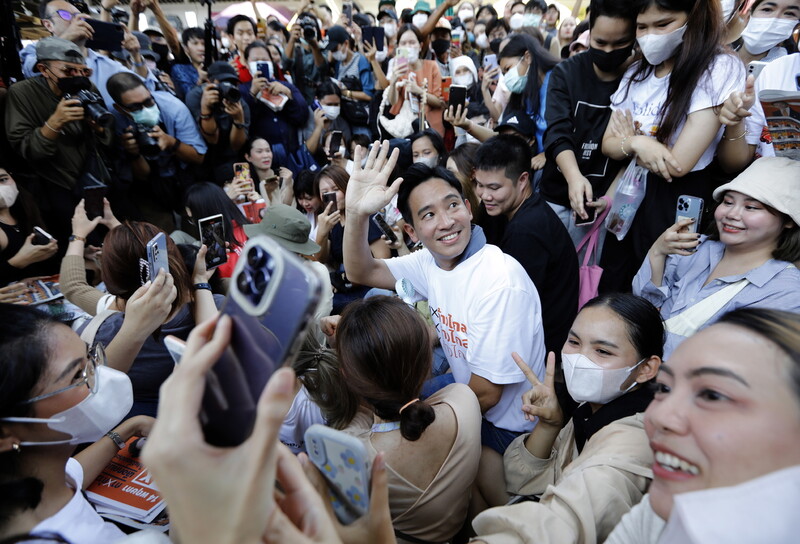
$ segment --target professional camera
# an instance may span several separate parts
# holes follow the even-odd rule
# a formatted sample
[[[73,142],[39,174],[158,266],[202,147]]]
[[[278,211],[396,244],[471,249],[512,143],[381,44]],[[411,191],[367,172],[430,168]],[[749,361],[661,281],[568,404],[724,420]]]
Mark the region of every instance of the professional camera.
[[[149,133],[152,128],[140,123],[137,123],[132,126],[132,132],[138,147],[141,155],[147,160],[153,160],[157,159],[160,153],[160,148],[156,139],[152,137]]]
[[[226,100],[233,103],[240,101],[241,97],[241,93],[238,86],[226,81],[221,82],[216,86],[219,93],[220,100]]]
[[[298,23],[301,27],[303,31],[303,36],[306,41],[318,40],[318,27],[315,19],[308,16],[305,16],[299,19]]]
[[[84,107],[86,114],[94,121],[100,125],[106,125],[113,122],[113,117],[104,104],[102,97],[93,91],[83,89],[72,95],[68,94],[64,96],[67,99],[76,99],[80,101],[80,105]]]

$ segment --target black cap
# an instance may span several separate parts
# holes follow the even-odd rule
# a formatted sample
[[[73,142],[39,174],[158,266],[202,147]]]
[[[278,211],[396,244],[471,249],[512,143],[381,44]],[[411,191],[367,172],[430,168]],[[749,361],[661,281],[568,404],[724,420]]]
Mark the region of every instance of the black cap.
[[[517,132],[527,138],[532,138],[535,133],[535,128],[533,120],[523,111],[513,111],[506,114],[495,129],[496,132],[500,133],[503,128],[509,128]]]
[[[361,27],[367,26],[371,26],[371,20],[367,15],[359,13],[353,13],[352,18],[354,23]]]
[[[209,67],[207,72],[209,80],[226,81],[239,82],[238,74],[235,68],[228,63],[223,61],[215,61]]]
[[[334,25],[327,30],[326,36],[328,40],[328,44],[325,48],[326,51],[333,51],[341,44],[350,39],[350,35],[344,27],[339,25]]]
[[[377,16],[377,20],[379,21],[385,17],[390,17],[395,21],[399,20],[398,19],[396,12],[383,10],[379,12]]]

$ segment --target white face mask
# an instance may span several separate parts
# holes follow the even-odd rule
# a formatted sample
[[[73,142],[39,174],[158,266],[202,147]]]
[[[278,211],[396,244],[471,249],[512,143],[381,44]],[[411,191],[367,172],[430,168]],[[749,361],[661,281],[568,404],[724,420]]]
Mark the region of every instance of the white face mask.
[[[396,23],[390,22],[392,23],[385,23],[382,25],[384,29],[384,33],[387,38],[392,38],[396,35],[397,31],[397,27]]]
[[[723,17],[723,22],[727,23],[730,19],[734,11],[736,4],[736,0],[721,0],[722,13]]]
[[[673,31],[666,34],[647,34],[637,39],[641,50],[648,63],[654,66],[657,66],[672,57],[677,49],[683,41],[683,37],[687,28],[686,24],[681,27]]]
[[[527,13],[529,14],[524,14],[523,19],[523,26],[530,27],[538,28],[541,24],[542,16],[541,14],[537,14]]]
[[[472,73],[465,74],[453,76],[453,84],[461,86],[468,87],[473,86],[474,80]]]
[[[18,197],[19,191],[15,183],[10,183],[8,184],[0,185],[0,208],[9,208],[14,205]]]
[[[647,359],[643,359],[630,367],[618,369],[605,369],[598,365],[582,354],[568,354],[562,352],[562,364],[566,383],[569,394],[577,402],[588,402],[598,404],[606,404],[619,397],[637,385],[635,381],[627,388],[623,390],[622,386],[629,378],[629,374]]]
[[[424,13],[418,13],[412,16],[412,24],[419,29],[420,29],[424,26],[428,19],[428,14]]]
[[[420,163],[425,165],[431,168],[435,168],[438,164],[438,156],[430,156],[428,157],[421,157],[414,160],[414,164]]]
[[[519,30],[523,25],[524,19],[524,15],[521,13],[516,13],[511,16],[509,22],[509,27],[513,30]]]
[[[385,47],[383,51],[376,51],[376,55],[375,57],[378,62],[381,63],[387,58],[387,51]]]
[[[418,47],[407,47],[406,50],[406,57],[410,63],[416,62],[419,58],[420,50]]]
[[[744,46],[749,53],[754,54],[760,54],[769,50],[790,37],[794,28],[798,22],[796,19],[772,18],[761,18],[751,17],[746,27],[741,36],[744,41]]]
[[[332,53],[332,58],[335,60],[340,62],[345,60],[346,56],[346,52],[342,51],[336,51]]]
[[[127,374],[105,366],[97,366],[97,390],[74,406],[47,418],[7,417],[2,421],[22,423],[46,423],[50,429],[72,436],[68,439],[48,442],[20,442],[20,446],[27,446],[71,444],[73,445],[94,442],[102,438],[107,432],[115,427],[130,410],[133,404],[132,384]]]
[[[320,105],[321,108],[325,114],[326,117],[332,121],[337,119],[340,114],[340,106],[332,106]]]
[[[465,22],[473,19],[474,15],[474,11],[469,8],[463,8],[458,11],[457,15],[459,19],[463,22]]]
[[[476,46],[481,49],[487,49],[489,46],[489,41],[487,35],[484,33],[482,33],[477,35],[476,40]]]

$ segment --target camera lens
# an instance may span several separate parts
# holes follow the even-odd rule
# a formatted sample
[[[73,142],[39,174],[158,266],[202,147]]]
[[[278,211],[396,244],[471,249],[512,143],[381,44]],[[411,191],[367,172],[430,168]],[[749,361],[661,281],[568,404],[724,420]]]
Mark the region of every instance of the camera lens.
[[[271,274],[266,270],[262,269],[257,271],[256,271],[253,277],[253,286],[254,294],[256,294],[260,297],[264,292],[271,277]]]
[[[242,272],[236,279],[236,283],[237,287],[242,294],[247,295],[251,295],[252,293],[251,286],[247,272]]]
[[[261,248],[257,247],[253,247],[248,253],[247,258],[247,263],[250,268],[261,268],[264,264],[267,258],[266,254]]]

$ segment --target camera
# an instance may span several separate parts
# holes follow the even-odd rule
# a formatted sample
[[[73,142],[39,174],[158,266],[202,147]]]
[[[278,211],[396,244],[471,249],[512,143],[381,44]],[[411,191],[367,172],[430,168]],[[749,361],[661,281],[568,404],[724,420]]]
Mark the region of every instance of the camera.
[[[75,94],[69,94],[65,95],[65,99],[76,99],[80,101],[80,105],[84,108],[86,113],[92,120],[101,125],[105,125],[110,124],[113,120],[112,115],[105,106],[102,97],[93,91],[84,89],[79,91]]]
[[[310,41],[318,39],[318,29],[316,21],[310,17],[306,16],[300,19],[298,23],[301,27],[303,31],[303,36],[306,41]]]
[[[224,81],[216,85],[221,100],[226,100],[233,103],[240,101],[241,97],[241,93],[238,87],[230,82]]]
[[[240,293],[244,296],[256,306],[260,304],[261,300],[265,293],[267,286],[275,272],[276,266],[274,258],[267,253],[264,249],[258,246],[253,246],[248,251],[246,255],[246,264],[236,279],[236,284]]]
[[[138,122],[132,126],[132,132],[138,147],[141,155],[147,160],[153,160],[157,159],[160,153],[160,148],[156,139],[149,135],[151,128]]]

